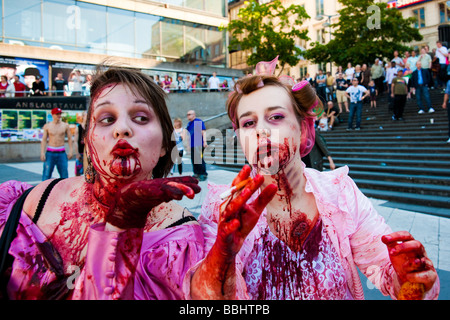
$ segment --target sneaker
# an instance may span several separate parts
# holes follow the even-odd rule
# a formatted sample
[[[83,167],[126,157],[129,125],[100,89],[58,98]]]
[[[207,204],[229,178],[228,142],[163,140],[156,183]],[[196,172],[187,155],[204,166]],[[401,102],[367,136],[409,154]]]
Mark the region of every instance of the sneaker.
[[[447,143],[450,143],[450,137],[447,141]]]
[[[397,119],[393,114],[392,119],[394,121],[398,120]]]
[[[358,131],[360,130],[362,130],[358,127],[354,129]]]
[[[194,178],[199,179],[199,175],[195,174],[191,176]]]
[[[432,108],[431,107],[428,111],[428,113],[433,113],[436,111]]]
[[[400,121],[404,121],[405,120],[401,117],[397,119]]]
[[[354,129],[350,128],[347,128],[346,131],[352,131]]]
[[[207,176],[205,175],[200,175],[199,177],[199,181],[205,181],[207,178]]]
[[[424,114],[425,112],[423,110],[419,110],[418,114]]]

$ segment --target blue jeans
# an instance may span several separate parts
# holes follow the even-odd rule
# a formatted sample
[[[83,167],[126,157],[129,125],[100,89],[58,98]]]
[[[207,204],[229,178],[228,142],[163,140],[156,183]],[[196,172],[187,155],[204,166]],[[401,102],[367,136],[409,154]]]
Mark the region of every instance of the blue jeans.
[[[44,181],[50,179],[52,175],[55,165],[56,165],[59,174],[61,178],[68,178],[68,160],[67,156],[65,152],[54,152],[46,151],[46,159],[43,166],[43,173],[42,180]]]
[[[351,129],[353,128],[353,119],[356,113],[356,128],[360,128],[362,111],[363,104],[362,101],[357,101],[359,102],[351,102],[350,104],[349,113],[348,124],[348,128]]]
[[[420,85],[419,84],[416,88],[416,98],[417,104],[420,110],[423,110],[422,100],[422,96],[424,98],[427,105],[427,112],[432,106],[429,91],[428,86]]]

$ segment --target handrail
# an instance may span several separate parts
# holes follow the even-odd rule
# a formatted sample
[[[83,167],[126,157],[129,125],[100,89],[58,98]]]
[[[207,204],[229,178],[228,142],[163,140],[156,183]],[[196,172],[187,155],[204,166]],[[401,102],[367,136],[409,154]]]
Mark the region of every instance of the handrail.
[[[203,120],[203,122],[207,122],[223,116],[229,114],[226,112],[222,112],[224,113],[221,113],[212,117],[209,118],[205,120]]]

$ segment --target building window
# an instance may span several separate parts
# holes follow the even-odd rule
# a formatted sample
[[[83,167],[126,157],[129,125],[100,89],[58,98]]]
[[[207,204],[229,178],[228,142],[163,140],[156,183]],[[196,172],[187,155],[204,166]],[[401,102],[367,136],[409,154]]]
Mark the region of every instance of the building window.
[[[413,15],[416,19],[415,26],[417,28],[421,28],[425,27],[425,10],[424,8],[420,8],[420,9],[413,10]]]
[[[317,32],[317,42],[321,43],[319,44],[323,44],[325,43],[324,30],[325,29],[318,29]]]
[[[316,16],[321,15],[325,14],[324,13],[324,0],[316,0]]]
[[[444,23],[450,21],[450,10],[447,6],[446,3],[440,3],[439,5],[440,19],[440,23]]]

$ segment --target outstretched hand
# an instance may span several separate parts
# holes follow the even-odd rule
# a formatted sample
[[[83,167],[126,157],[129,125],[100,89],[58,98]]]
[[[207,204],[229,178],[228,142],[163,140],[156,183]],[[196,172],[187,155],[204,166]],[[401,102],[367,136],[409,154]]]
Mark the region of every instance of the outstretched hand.
[[[194,198],[195,194],[199,193],[202,189],[198,185],[198,180],[192,177],[186,176],[184,177],[161,178],[149,180],[137,181],[125,186],[117,192],[114,205],[113,204],[106,217],[107,222],[121,229],[136,228],[140,228],[144,227],[149,213],[152,209],[162,203],[174,200],[181,200],[184,195],[191,199]]]
[[[428,257],[422,243],[414,239],[410,233],[406,231],[401,231],[382,236],[382,240],[387,246],[391,262],[402,284],[409,282],[415,284],[423,284],[424,288],[424,292],[430,290],[433,286],[437,278],[437,274],[432,262]]]

